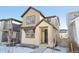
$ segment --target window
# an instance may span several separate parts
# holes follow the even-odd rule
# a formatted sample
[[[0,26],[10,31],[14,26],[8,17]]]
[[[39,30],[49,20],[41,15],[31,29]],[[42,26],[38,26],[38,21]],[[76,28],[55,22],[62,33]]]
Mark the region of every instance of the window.
[[[47,21],[50,22],[51,22],[51,18],[48,18]]]
[[[26,37],[27,38],[34,38],[35,36],[35,34],[33,30],[31,29],[27,29],[26,31],[25,29]]]
[[[4,29],[11,29],[12,27],[10,23],[10,21],[5,21],[4,24]]]
[[[35,24],[35,15],[31,16],[28,16],[26,20],[26,24]]]
[[[4,31],[2,35],[2,42],[8,42],[8,39],[9,35],[8,37],[9,33],[6,31]]]

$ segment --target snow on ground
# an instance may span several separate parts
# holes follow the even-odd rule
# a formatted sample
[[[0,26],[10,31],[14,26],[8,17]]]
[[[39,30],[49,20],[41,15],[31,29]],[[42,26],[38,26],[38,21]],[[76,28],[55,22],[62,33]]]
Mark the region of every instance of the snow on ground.
[[[15,47],[17,46],[13,47],[1,46],[0,47],[0,53],[28,53],[33,51],[33,49],[25,47]]]
[[[61,47],[57,47],[53,49],[48,48],[42,53],[67,53],[68,51],[68,49],[66,48]]]
[[[16,46],[12,47],[8,47],[4,45],[3,45],[1,46],[0,47],[0,53],[35,53],[33,52],[38,53],[64,53],[68,52],[68,48],[64,47],[62,47],[58,46],[53,49],[47,48],[42,47],[44,48],[38,48],[34,49],[26,47],[22,47]]]
[[[53,53],[53,49],[48,48],[42,53]]]
[[[43,47],[35,49],[32,53],[67,53],[68,52],[68,48],[66,47],[62,47],[58,46],[54,48],[47,48]]]
[[[8,47],[4,46],[0,46],[0,53],[7,53],[8,51]]]
[[[62,47],[58,46],[56,47],[55,47],[53,52],[58,53],[67,53],[68,52],[68,48],[66,47]]]
[[[14,53],[28,53],[33,51],[33,49],[25,47],[14,47],[13,50]]]

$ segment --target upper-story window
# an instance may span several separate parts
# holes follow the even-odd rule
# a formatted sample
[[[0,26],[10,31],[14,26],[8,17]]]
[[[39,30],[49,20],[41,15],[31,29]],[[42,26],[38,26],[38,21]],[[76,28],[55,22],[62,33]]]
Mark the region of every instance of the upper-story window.
[[[28,16],[26,19],[26,24],[35,24],[35,19],[36,19],[35,15],[31,16]]]
[[[4,21],[4,29],[11,29],[12,28],[10,22],[11,21]]]

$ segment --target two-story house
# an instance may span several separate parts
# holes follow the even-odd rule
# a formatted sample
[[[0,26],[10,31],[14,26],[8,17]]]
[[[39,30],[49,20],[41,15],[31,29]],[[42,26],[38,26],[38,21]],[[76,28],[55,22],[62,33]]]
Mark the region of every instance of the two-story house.
[[[10,19],[0,19],[0,43],[3,44],[8,44],[11,43],[9,44],[13,43],[11,42],[18,43],[20,42],[21,34],[20,30],[21,26],[21,24],[22,22],[13,18],[8,18]]]
[[[60,26],[59,18],[56,16],[52,16],[46,17],[38,10],[32,7],[29,7],[23,14],[21,17],[22,17],[22,22],[23,20],[21,31],[22,33],[21,44],[27,44],[39,46],[41,44],[47,44],[48,47],[54,47],[56,44],[59,38],[59,24]]]

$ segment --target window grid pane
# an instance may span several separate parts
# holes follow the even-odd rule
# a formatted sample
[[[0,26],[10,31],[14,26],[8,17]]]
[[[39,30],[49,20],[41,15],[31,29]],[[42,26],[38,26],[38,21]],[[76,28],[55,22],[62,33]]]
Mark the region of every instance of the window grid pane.
[[[29,24],[35,24],[35,15],[31,16],[28,16],[26,20],[26,23]]]
[[[25,29],[26,37],[27,38],[35,38],[35,34],[33,30],[31,29],[27,29],[26,31]]]

